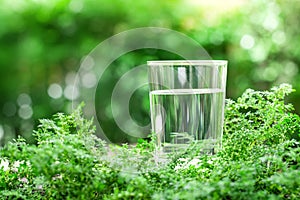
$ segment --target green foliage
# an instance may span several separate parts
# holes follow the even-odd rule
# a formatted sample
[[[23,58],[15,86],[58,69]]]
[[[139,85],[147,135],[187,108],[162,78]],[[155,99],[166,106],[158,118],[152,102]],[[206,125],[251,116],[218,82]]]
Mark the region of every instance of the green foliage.
[[[290,85],[283,84],[278,87],[273,87],[271,92],[267,91],[263,92],[259,91],[254,91],[251,89],[246,90],[244,94],[235,102],[231,100],[227,100],[227,104],[224,133],[223,148],[226,149],[226,155],[232,159],[236,158],[246,160],[252,155],[259,156],[264,153],[265,146],[273,145],[276,146],[291,138],[297,138],[300,130],[299,116],[290,112],[293,108],[291,104],[284,105],[284,97],[293,91]]]
[[[231,5],[232,0],[224,6],[218,1],[214,6],[203,5],[196,0],[169,0],[150,2],[146,0],[134,1],[112,0],[87,0],[83,1],[67,0],[38,1],[34,0],[18,1],[0,0],[0,50],[0,124],[0,130],[4,129],[4,136],[1,136],[0,145],[3,145],[20,134],[27,139],[31,138],[32,129],[36,126],[40,118],[49,117],[54,113],[61,112],[70,113],[70,100],[63,95],[52,99],[47,93],[49,86],[54,83],[60,86],[63,91],[73,83],[72,77],[79,67],[82,59],[102,41],[118,33],[138,27],[160,27],[172,29],[188,35],[206,49],[213,59],[229,59],[227,89],[227,96],[236,100],[247,87],[262,90],[283,82],[291,83],[298,90],[287,99],[293,103],[296,112],[300,114],[300,77],[299,73],[300,57],[299,23],[300,1],[296,0],[261,0],[241,1],[241,6],[225,12]],[[111,132],[110,139],[115,142],[129,142],[134,140],[123,133],[116,124],[112,116],[110,104],[112,92],[116,83],[120,77],[134,67],[143,64],[152,59],[178,59],[178,55],[162,51],[145,49],[138,51],[134,51],[120,57],[107,69],[99,83],[99,90],[96,95],[98,117],[104,132]],[[145,125],[149,123],[148,91],[146,87],[137,91],[133,96],[130,103],[130,114],[140,124]],[[32,114],[25,117],[19,115],[22,106],[18,102],[19,93],[25,93],[29,95],[32,101],[29,105],[32,110]],[[124,89],[128,88],[129,84],[124,84]]]
[[[164,165],[156,165],[153,157],[154,143],[141,140],[134,146],[117,146],[109,145],[95,136],[91,120],[87,120],[82,117],[81,107],[69,115],[58,113],[50,120],[43,119],[34,134],[37,145],[28,145],[24,139],[19,138],[3,147],[0,151],[0,199],[7,199],[300,199],[300,182],[298,178],[300,174],[300,145],[299,141],[300,129],[300,119],[298,115],[291,113],[293,106],[284,102],[284,97],[293,91],[290,85],[283,84],[278,87],[274,87],[271,91],[256,91],[249,89],[236,101],[227,100],[223,142],[223,149],[214,155],[202,155],[196,152],[192,152],[179,156],[174,157],[172,161]]]

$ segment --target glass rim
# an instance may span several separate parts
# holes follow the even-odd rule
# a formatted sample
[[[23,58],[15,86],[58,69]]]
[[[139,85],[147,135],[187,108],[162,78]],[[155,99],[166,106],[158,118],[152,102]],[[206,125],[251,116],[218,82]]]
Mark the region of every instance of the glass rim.
[[[225,65],[229,62],[226,60],[154,60],[152,61],[147,61],[147,65],[181,65]]]

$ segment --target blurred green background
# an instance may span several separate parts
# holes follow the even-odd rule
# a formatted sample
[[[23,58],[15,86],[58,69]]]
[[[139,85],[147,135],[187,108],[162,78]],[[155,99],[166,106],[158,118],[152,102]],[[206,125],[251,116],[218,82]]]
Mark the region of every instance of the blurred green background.
[[[235,99],[247,88],[263,90],[283,82],[292,84],[297,91],[287,100],[295,105],[296,113],[300,113],[300,74],[299,70],[300,58],[300,0],[231,0],[227,1],[215,0],[210,1],[196,0],[135,1],[131,0],[28,0],[24,1],[12,0],[0,0],[0,146],[21,134],[30,141],[32,132],[40,118],[49,118],[54,112],[71,112],[71,102],[76,96],[72,96],[74,78],[83,58],[102,41],[116,34],[133,28],[150,26],[168,28],[184,33],[195,40],[206,49],[213,59],[229,59],[227,90],[227,97]],[[117,67],[111,67],[106,71],[102,84],[106,84],[105,90],[97,91],[97,110],[99,120],[104,131],[111,133],[110,139],[115,142],[129,142],[137,140],[125,134],[118,128],[111,114],[110,103],[111,94],[115,84],[122,75],[131,68],[144,63],[148,60],[167,59],[177,59],[176,55],[162,51],[148,49],[135,51],[121,57],[112,64]],[[138,124],[147,125],[150,121],[149,114],[148,87],[142,87],[132,97],[130,103],[131,114]],[[87,85],[92,83],[87,81]]]

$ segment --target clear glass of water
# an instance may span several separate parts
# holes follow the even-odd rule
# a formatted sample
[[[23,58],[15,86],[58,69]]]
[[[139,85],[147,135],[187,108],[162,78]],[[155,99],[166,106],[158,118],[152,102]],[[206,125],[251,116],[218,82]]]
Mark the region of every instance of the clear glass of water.
[[[152,131],[155,135],[157,147],[157,152],[163,155],[173,152],[179,153],[184,151],[191,146],[196,145],[200,152],[198,153],[215,154],[221,147],[221,143],[223,126],[225,98],[227,67],[227,61],[223,60],[177,60],[171,61],[168,60],[164,61],[148,61],[150,96],[151,123]]]

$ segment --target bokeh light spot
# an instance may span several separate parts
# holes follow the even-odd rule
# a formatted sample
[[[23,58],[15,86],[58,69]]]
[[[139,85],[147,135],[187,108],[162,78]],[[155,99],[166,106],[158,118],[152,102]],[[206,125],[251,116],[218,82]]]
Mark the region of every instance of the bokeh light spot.
[[[75,83],[76,77],[77,76],[75,72],[71,71],[72,72],[68,72],[65,78],[65,81],[67,85],[73,85]]]
[[[287,62],[284,68],[284,74],[288,76],[292,77],[298,74],[298,70],[299,71],[297,66],[294,62],[288,61],[290,62]]]
[[[30,119],[32,117],[33,111],[30,105],[23,104],[19,109],[18,114],[20,118],[25,119]]]
[[[254,36],[248,35],[247,34],[243,36],[240,41],[240,46],[245,49],[249,49],[253,48],[253,47],[255,44],[255,39],[252,37]]]
[[[256,62],[260,62],[265,60],[268,54],[263,44],[259,44],[261,45],[258,45],[254,48],[251,50],[250,58],[251,56],[252,61]]]
[[[91,88],[95,86],[97,82],[96,76],[92,73],[87,73],[83,75],[81,81],[82,81],[82,85],[87,88]]]
[[[274,16],[274,14],[268,14],[265,19],[263,23],[263,27],[267,30],[271,31],[275,30],[278,26],[279,23],[277,18],[278,17]]]
[[[271,81],[270,82],[275,80],[278,76],[278,72],[279,73],[277,69],[271,66],[269,67],[267,67],[263,72],[263,79],[267,81]]]
[[[95,63],[94,59],[90,56],[88,56],[90,55],[86,56],[82,59],[82,63],[81,65],[83,69],[87,70],[87,71],[92,69],[93,68]]]
[[[7,117],[11,117],[15,115],[17,110],[17,108],[15,104],[11,102],[6,102],[3,107],[3,112]]]
[[[83,7],[83,1],[79,0],[72,0],[69,5],[69,9],[75,13],[78,13],[82,11]]]
[[[286,36],[284,32],[282,31],[275,31],[272,35],[272,41],[277,44],[280,45],[284,44],[286,40]]]
[[[63,93],[62,87],[58,84],[54,83],[55,84],[52,84],[49,86],[47,91],[49,96],[54,99],[57,99],[61,97]]]
[[[19,95],[17,99],[17,102],[19,106],[26,105],[30,105],[32,102],[31,98],[28,94],[24,93],[23,93]]]
[[[78,98],[79,96],[79,92],[78,88],[73,85],[67,85],[67,86],[64,90],[64,94],[65,98],[67,98],[69,100],[74,100]]]

